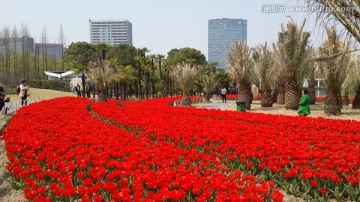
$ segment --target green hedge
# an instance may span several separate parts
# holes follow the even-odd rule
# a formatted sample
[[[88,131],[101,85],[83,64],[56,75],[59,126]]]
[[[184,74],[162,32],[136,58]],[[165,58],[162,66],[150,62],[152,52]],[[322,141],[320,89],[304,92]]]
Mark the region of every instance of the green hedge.
[[[35,88],[47,89],[56,90],[62,91],[71,92],[70,86],[70,82],[69,81],[61,80],[30,80],[32,81],[28,84],[32,87]]]

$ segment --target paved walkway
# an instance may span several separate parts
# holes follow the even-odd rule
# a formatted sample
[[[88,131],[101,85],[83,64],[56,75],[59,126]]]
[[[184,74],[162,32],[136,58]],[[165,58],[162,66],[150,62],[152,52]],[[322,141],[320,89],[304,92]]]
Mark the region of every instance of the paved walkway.
[[[196,104],[191,106],[194,106],[200,108],[215,109],[219,109],[224,110],[230,106],[235,105],[235,101],[233,100],[227,100],[226,104],[225,102],[224,104],[221,99],[210,99],[211,103],[202,103],[198,105]]]

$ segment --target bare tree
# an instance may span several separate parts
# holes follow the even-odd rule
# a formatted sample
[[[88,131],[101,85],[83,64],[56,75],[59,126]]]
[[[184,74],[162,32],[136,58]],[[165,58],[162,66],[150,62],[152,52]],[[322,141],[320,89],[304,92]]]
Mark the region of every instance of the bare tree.
[[[64,48],[66,44],[65,38],[62,26],[62,23],[60,26],[59,39],[58,37],[59,44],[61,44],[62,45],[61,50],[62,48],[61,53],[62,53],[61,58],[61,70],[64,71]]]
[[[8,84],[9,80],[9,77],[6,75],[10,75],[11,56],[11,52],[10,47],[11,46],[10,41],[10,36],[9,27],[7,26],[6,25],[3,29],[3,49],[5,60],[4,68],[1,71],[1,79],[5,82],[3,83]]]
[[[41,44],[40,48],[41,50],[40,52],[42,53],[43,65],[43,69],[42,74],[44,77],[44,71],[48,70],[47,57],[47,45],[48,39],[47,34],[46,27],[45,24],[42,30],[41,37]]]
[[[17,55],[18,55],[17,50],[17,45],[19,44],[17,44],[19,36],[18,35],[18,31],[16,26],[14,26],[13,29],[11,37],[12,39],[13,53],[13,74],[16,80],[18,80],[18,72]]]
[[[21,28],[22,48],[22,62],[23,66],[22,68],[23,78],[29,80],[29,74],[30,70],[29,63],[30,65],[29,51],[30,47],[29,46],[29,40],[30,35],[28,29],[26,25],[22,24]]]

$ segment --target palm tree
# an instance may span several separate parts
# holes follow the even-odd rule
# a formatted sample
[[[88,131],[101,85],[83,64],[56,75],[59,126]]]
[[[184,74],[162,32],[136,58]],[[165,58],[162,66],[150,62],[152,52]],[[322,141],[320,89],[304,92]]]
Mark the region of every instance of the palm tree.
[[[111,65],[109,61],[103,60],[97,60],[99,61],[89,63],[88,72],[88,74],[93,83],[96,85],[98,94],[98,100],[101,102],[106,102],[107,100],[107,89],[110,83],[113,81],[114,77],[114,69]]]
[[[155,57],[155,59],[158,63],[159,75],[160,82],[159,84],[159,88],[161,93],[160,93],[162,96],[164,92],[165,94],[164,85],[165,81],[163,72],[163,68],[162,67],[163,61],[165,57],[165,55],[159,54],[158,53]]]
[[[270,83],[271,82],[270,77],[270,72],[274,65],[275,64],[274,59],[271,52],[268,48],[268,46],[266,42],[265,45],[262,45],[257,47],[254,55],[255,67],[255,72],[259,79],[260,77],[261,87],[261,88],[263,92],[261,99],[261,106],[264,107],[271,107],[273,106],[273,102]]]
[[[281,66],[281,72],[285,78],[285,105],[286,109],[298,110],[299,106],[298,103],[300,98],[300,94],[305,74],[304,67],[305,69],[304,62],[306,61],[308,54],[308,48],[310,33],[303,31],[305,20],[299,27],[294,21],[290,21],[287,25],[287,30],[282,25],[282,30],[279,34],[279,40],[276,46],[274,44],[274,48],[279,57]]]
[[[286,104],[285,103],[285,79],[282,75],[282,78],[278,78],[276,86],[277,91],[277,95],[276,100],[277,100],[277,104],[282,105]]]
[[[274,86],[274,91],[272,95],[272,99],[275,104],[275,102],[280,105],[284,105],[285,103],[285,78],[283,72],[278,70],[282,68],[281,67],[280,56],[274,52],[273,53],[272,55],[274,60],[274,64],[272,67],[269,72],[269,80],[271,81],[271,85]]]
[[[350,73],[350,80],[353,87],[356,93],[352,104],[352,108],[355,109],[360,109],[360,55],[358,55],[354,57],[353,58]]]
[[[138,99],[139,97],[140,99],[143,97],[142,90],[142,83],[141,85],[142,77],[142,72],[143,72],[147,62],[146,59],[146,55],[145,57],[146,52],[148,52],[150,51],[146,48],[140,48],[142,49],[137,49],[137,56],[135,56],[136,65],[138,74],[137,75],[136,86]]]
[[[318,73],[317,68],[313,62],[308,62],[305,64],[306,66],[305,70],[307,71],[306,76],[308,84],[308,88],[309,102],[310,105],[315,105],[316,100],[315,89],[315,78],[317,71]],[[314,49],[311,46],[308,53],[310,58],[310,55],[314,55],[315,53]]]
[[[204,97],[205,101],[210,102],[211,94],[212,90],[214,89],[217,83],[217,82],[215,79],[217,71],[216,70],[217,63],[216,62],[212,62],[214,63],[211,63],[202,67],[198,68],[199,69],[200,79],[203,85],[204,89]]]
[[[360,0],[348,0],[350,1],[344,0],[304,0],[309,3],[308,7],[319,8],[324,8],[321,10],[316,12],[317,23],[318,22],[323,25],[323,24],[327,25],[329,23],[333,22],[335,23],[340,22],[345,28],[347,32],[355,38],[360,43],[360,13],[358,8],[360,7]],[[349,9],[345,11],[343,9]]]
[[[170,74],[171,78],[174,79],[180,89],[182,90],[183,96],[180,102],[180,106],[191,106],[190,93],[191,90],[195,82],[197,75],[197,71],[195,67],[191,64],[187,63],[183,63],[175,66]]]
[[[325,113],[333,115],[340,115],[342,106],[341,89],[344,82],[347,76],[347,71],[349,63],[350,58],[350,54],[342,54],[342,55],[331,60],[325,62],[319,63],[319,68],[324,78],[327,88],[327,93],[325,99],[325,105],[324,109]],[[326,28],[328,38],[322,45],[319,49],[320,55],[331,56],[340,53],[345,52],[349,49],[349,45],[340,40],[336,32],[336,28]]]
[[[246,42],[236,42],[228,53],[227,55],[228,67],[228,71],[230,76],[234,80],[238,82],[238,96],[240,101],[245,102],[245,108],[250,111],[252,98],[251,85],[251,80],[254,74],[254,66],[253,62],[251,58],[251,51],[253,50],[248,47]]]

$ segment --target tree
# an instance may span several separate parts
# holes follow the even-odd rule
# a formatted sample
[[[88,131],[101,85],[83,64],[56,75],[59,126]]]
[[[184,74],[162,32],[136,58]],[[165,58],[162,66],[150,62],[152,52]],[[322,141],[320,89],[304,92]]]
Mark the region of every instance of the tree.
[[[230,77],[238,83],[238,91],[239,101],[246,102],[245,107],[248,110],[250,110],[252,100],[251,81],[254,75],[254,64],[251,58],[251,52],[252,50],[248,47],[246,42],[236,42],[228,53],[227,56],[228,66],[228,70]]]
[[[70,67],[76,70],[76,72],[81,73],[82,75],[82,85],[85,86],[85,71],[87,71],[89,62],[94,61],[95,61],[99,58],[99,54],[98,51],[95,46],[86,42],[78,42],[74,43],[71,43],[68,49],[65,53],[65,59]],[[85,94],[85,92],[82,93]]]
[[[121,96],[122,100],[127,98],[127,93],[131,93],[130,92],[131,87],[135,80],[135,86],[137,89],[136,74],[137,70],[135,69],[137,64],[135,60],[135,59],[137,55],[137,51],[135,47],[131,45],[127,44],[120,44],[110,49],[108,54],[107,56],[111,62],[111,63],[115,65],[117,70],[116,70],[119,75],[115,81],[120,83],[115,85],[119,85],[117,89],[121,91]]]
[[[217,83],[216,78],[216,68],[217,64],[218,63],[214,62],[207,65],[198,67],[199,72],[199,76],[204,88],[203,90],[204,94],[205,101],[210,102],[211,95],[212,90],[215,88]]]
[[[306,73],[304,64],[307,58],[308,54],[308,48],[310,33],[303,31],[305,20],[299,27],[294,21],[290,21],[287,25],[287,29],[282,25],[281,27],[282,29],[279,35],[278,43],[273,45],[275,51],[278,56],[280,64],[281,65],[279,70],[284,77],[285,81],[285,105],[286,109],[296,110],[299,108],[298,101],[299,103],[301,89]]]
[[[150,51],[146,48],[137,49],[135,58],[134,58],[136,62],[137,72],[138,72],[137,76],[136,85],[137,93],[137,97],[141,99],[142,97],[143,99],[142,88],[142,83],[141,85],[142,77],[142,72],[143,72],[145,67],[147,64],[146,56],[145,56],[147,52],[149,52]]]
[[[61,49],[62,47],[61,63],[61,67],[62,71],[65,71],[64,64],[64,48],[66,44],[65,38],[62,26],[62,24],[60,24],[60,30],[58,38],[59,44],[63,45],[62,46]]]
[[[273,56],[272,52],[269,49],[267,43],[264,43],[266,44],[256,47],[254,56],[255,66],[255,72],[257,76],[260,80],[261,89],[263,93],[261,99],[261,106],[264,107],[272,107],[273,105],[273,101],[271,91],[271,71],[272,69],[273,71],[275,62]]]
[[[164,92],[164,85],[165,81],[163,73],[162,63],[165,57],[165,55],[159,54],[158,53],[155,57],[155,61],[159,62],[158,63],[159,73],[160,82],[159,86],[160,84],[160,90],[162,95]]]
[[[88,73],[89,77],[96,86],[96,87],[98,94],[98,98],[100,102],[106,102],[107,100],[107,90],[109,85],[114,78],[115,73],[114,69],[108,61],[104,60],[99,60],[94,62],[90,62],[88,68]]]
[[[227,89],[229,86],[229,84],[231,80],[228,73],[223,69],[218,69],[216,72],[215,77],[216,78],[214,78],[217,83],[216,91],[220,89],[219,88],[222,86],[225,86]]]
[[[95,60],[99,58],[99,56],[98,52],[95,46],[86,42],[78,42],[74,43],[71,43],[68,49],[65,53],[65,58],[69,66],[75,69],[82,69],[86,68],[89,62],[92,61],[97,61]]]
[[[200,51],[193,48],[187,48],[189,47],[185,48],[177,49],[172,49],[168,54],[167,60],[169,65],[174,66],[183,62],[192,64],[197,65],[203,65],[207,64],[206,59],[206,58]]]
[[[29,80],[30,70],[30,53],[29,40],[30,34],[26,25],[22,24],[21,28],[22,48],[23,48],[22,53],[23,72],[23,78],[25,78],[28,80]]]
[[[41,37],[41,50],[43,58],[43,71],[42,75],[44,75],[44,71],[47,71],[48,70],[47,53],[47,48],[48,38],[46,28],[46,26],[44,26],[42,30]]]
[[[136,66],[135,55],[136,57],[137,52],[136,48],[134,46],[127,44],[121,44],[117,46],[116,46],[111,49],[110,50],[108,56],[110,58],[113,60],[112,62],[119,66],[125,66],[130,65],[134,67]]]
[[[344,26],[348,33],[354,37],[360,43],[360,10],[359,12],[360,4],[360,0],[305,0],[310,4],[307,6],[314,8],[322,8],[319,12],[317,9],[316,14],[317,22],[323,25],[327,25],[332,22],[337,23],[335,22],[340,22]]]
[[[350,68],[347,80],[349,85],[350,86],[355,90],[355,94],[354,99],[352,104],[352,108],[355,109],[360,109],[360,55],[354,55],[352,58],[350,66],[349,66]],[[346,83],[345,86],[347,86]]]
[[[193,86],[195,82],[197,75],[197,69],[191,64],[187,63],[183,63],[175,66],[170,74],[170,75],[174,80],[180,89],[182,90],[183,96],[180,102],[180,106],[191,106],[190,93]]]
[[[327,93],[325,99],[325,105],[324,109],[325,113],[333,115],[340,115],[342,106],[341,89],[344,82],[347,76],[347,71],[350,59],[349,54],[343,54],[333,60],[319,63],[319,68],[324,78],[327,88]],[[344,52],[349,50],[348,44],[340,40],[338,36],[335,28],[326,28],[328,38],[322,45],[319,50],[320,55],[328,56]]]
[[[11,37],[12,38],[13,54],[13,75],[14,75],[16,80],[18,80],[18,67],[17,54],[18,56],[17,51],[17,47],[18,37],[19,39],[18,31],[16,26],[14,26],[13,29]]]
[[[8,25],[3,28],[2,35],[3,33],[2,41],[3,47],[4,67],[1,71],[1,80],[6,84],[8,84],[10,81],[8,75],[10,75],[11,61],[11,48],[10,50],[11,45],[10,38],[10,33]]]

